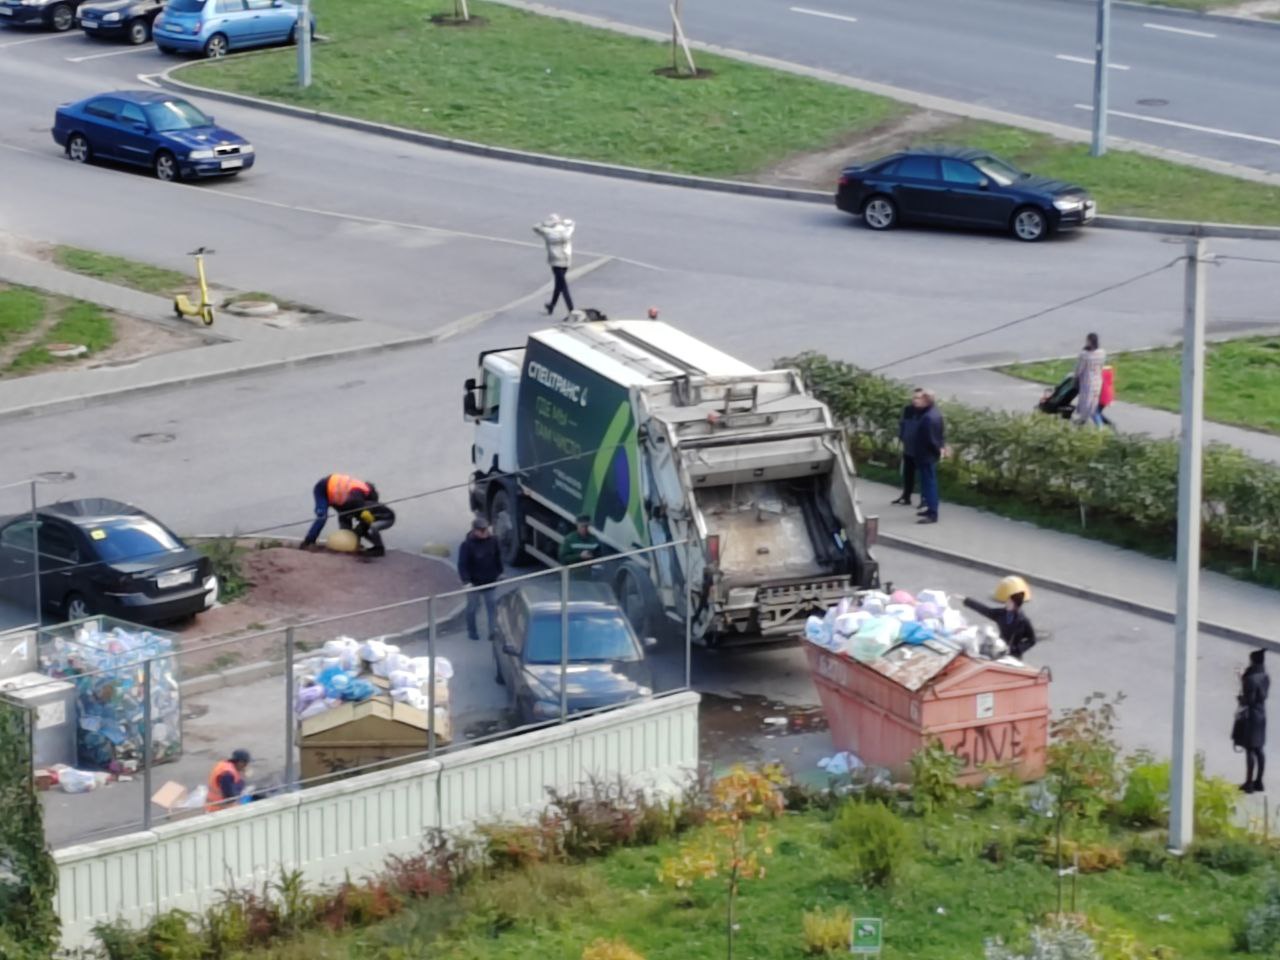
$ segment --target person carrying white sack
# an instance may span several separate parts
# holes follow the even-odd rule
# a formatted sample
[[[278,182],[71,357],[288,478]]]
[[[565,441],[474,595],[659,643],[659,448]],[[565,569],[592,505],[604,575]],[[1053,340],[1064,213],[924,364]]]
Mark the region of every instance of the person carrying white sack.
[[[552,314],[559,299],[563,295],[564,302],[570,314],[574,309],[573,302],[567,283],[566,274],[571,265],[572,253],[572,246],[571,242],[575,227],[574,221],[561,217],[553,212],[543,222],[533,225],[533,230],[543,238],[546,248],[548,261],[553,275],[553,294],[551,300],[544,305],[547,315]]]

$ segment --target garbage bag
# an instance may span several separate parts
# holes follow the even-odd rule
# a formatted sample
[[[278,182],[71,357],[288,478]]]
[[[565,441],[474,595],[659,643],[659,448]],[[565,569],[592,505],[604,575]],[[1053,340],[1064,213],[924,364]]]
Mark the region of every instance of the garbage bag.
[[[820,759],[817,765],[831,776],[845,776],[864,766],[863,762],[853,753],[846,751],[842,751],[831,756]]]
[[[923,644],[927,640],[934,639],[934,632],[923,623],[912,622],[904,623],[898,638],[900,642],[913,645]]]
[[[943,591],[934,589],[927,589],[920,591],[917,595],[917,601],[921,603],[927,603],[932,604],[941,609],[949,606],[949,597],[947,593]]]
[[[60,772],[59,777],[59,786],[65,793],[84,793],[94,790],[100,784],[94,772],[76,769],[67,769]]]
[[[912,605],[916,602],[914,597],[907,591],[899,589],[894,591],[890,596],[890,602],[893,604],[905,604]]]
[[[346,689],[342,691],[342,699],[346,701],[361,702],[373,698],[377,693],[377,689],[369,680],[359,677],[351,679]]]
[[[887,606],[884,611],[884,615],[888,617],[893,617],[904,623],[915,621],[917,617],[915,605],[907,603],[894,603]]]

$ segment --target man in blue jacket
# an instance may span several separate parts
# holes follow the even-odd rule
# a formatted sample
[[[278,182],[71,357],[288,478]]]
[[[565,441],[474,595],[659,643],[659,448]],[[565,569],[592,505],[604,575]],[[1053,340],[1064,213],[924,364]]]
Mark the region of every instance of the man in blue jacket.
[[[891,503],[910,506],[912,497],[915,491],[916,467],[913,453],[915,436],[924,407],[922,388],[915,388],[910,402],[904,407],[899,426],[899,439],[902,445],[902,473],[903,485],[902,494]]]
[[[946,453],[944,420],[936,404],[936,396],[931,390],[921,390],[922,408],[912,441],[911,451],[921,483],[922,504],[918,516],[918,523],[934,523],[938,522],[939,504],[937,469],[939,460]]]
[[[477,621],[480,603],[484,603],[486,613],[488,634],[491,640],[494,634],[496,600],[492,586],[504,572],[498,541],[493,538],[488,521],[482,517],[476,517],[473,521],[471,531],[459,547],[457,567],[460,578],[464,583],[480,589],[474,589],[467,594],[465,620],[469,639],[475,641],[480,640]]]

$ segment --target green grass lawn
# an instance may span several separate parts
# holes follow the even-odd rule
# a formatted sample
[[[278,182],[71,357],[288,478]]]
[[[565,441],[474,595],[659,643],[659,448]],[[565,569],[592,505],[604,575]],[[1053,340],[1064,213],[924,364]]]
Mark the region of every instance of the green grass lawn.
[[[0,290],[0,347],[32,331],[45,315],[45,303],[43,298],[35,291],[26,288],[13,287]]]
[[[53,251],[54,262],[65,269],[111,283],[159,295],[172,295],[175,291],[185,289],[192,280],[182,273],[116,256],[59,244]]]
[[[825,814],[789,814],[774,828],[765,877],[744,882],[738,908],[735,956],[755,960],[790,960],[804,956],[801,915],[807,910],[845,907],[855,915],[885,919],[885,960],[973,960],[982,956],[984,939],[1000,936],[1016,940],[1057,907],[1057,872],[1040,859],[1038,842],[1015,857],[1015,828],[989,812],[930,819],[906,818],[912,862],[889,889],[864,888],[852,880],[846,859],[829,844]],[[404,960],[427,957],[443,960],[579,960],[584,946],[599,937],[621,937],[647,960],[721,960],[725,955],[724,881],[699,882],[691,896],[659,884],[656,871],[680,844],[671,841],[656,847],[625,849],[585,866],[538,866],[475,883],[459,894],[413,903],[406,912],[380,925],[348,933],[311,934],[291,943],[247,955],[258,960]],[[1075,908],[1111,933],[1127,933],[1149,947],[1171,945],[1179,958],[1206,960],[1231,957],[1231,931],[1262,891],[1264,869],[1236,876],[1192,864],[1167,863],[1162,870],[1134,865],[1080,877]]]
[[[1210,420],[1280,434],[1280,337],[1258,337],[1233,340],[1207,345],[1206,352],[1205,414]],[[1180,411],[1181,348],[1173,348],[1113,355],[1109,359],[1115,370],[1117,399],[1174,412]],[[1004,373],[1047,384],[1055,384],[1074,369],[1074,359],[1005,367]]]
[[[9,365],[8,372],[21,374],[34,372],[40,368],[62,362],[48,353],[48,345],[56,343],[82,344],[88,348],[88,356],[112,346],[116,339],[114,322],[111,316],[97,305],[81,301],[73,301],[62,307],[58,319],[37,343],[19,352]]]
[[[315,47],[314,86],[302,92],[296,85],[296,54],[286,49],[184,67],[180,77],[195,83],[474,141],[559,155],[705,176],[749,178],[790,155],[826,148],[912,112],[912,107],[885,98],[704,54],[697,54],[698,67],[715,71],[707,80],[672,80],[652,74],[671,60],[668,46],[499,6],[474,3],[472,9],[489,20],[485,27],[436,27],[427,21],[432,12],[453,12],[453,3],[386,0],[377,17],[340,0],[314,0],[320,29],[335,40]],[[962,123],[947,132],[948,139],[988,147],[1045,174],[1080,181],[1095,191],[1106,213],[1211,221],[1280,223],[1280,188],[1239,180],[1130,153],[1112,152],[1100,159],[1089,158],[1086,146],[992,124]]]

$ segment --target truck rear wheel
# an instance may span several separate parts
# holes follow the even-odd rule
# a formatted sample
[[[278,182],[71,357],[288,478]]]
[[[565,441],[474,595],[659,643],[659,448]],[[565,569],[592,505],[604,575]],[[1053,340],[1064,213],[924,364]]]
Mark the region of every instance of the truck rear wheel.
[[[632,566],[624,566],[618,573],[614,582],[614,589],[620,606],[632,625],[637,635],[642,639],[654,635],[659,619],[657,598],[648,574]]]
[[[518,497],[502,486],[495,486],[488,508],[489,520],[498,543],[503,565],[510,567],[517,567],[526,564],[529,559],[525,551],[523,539],[524,521]]]

